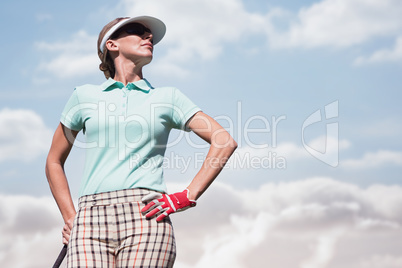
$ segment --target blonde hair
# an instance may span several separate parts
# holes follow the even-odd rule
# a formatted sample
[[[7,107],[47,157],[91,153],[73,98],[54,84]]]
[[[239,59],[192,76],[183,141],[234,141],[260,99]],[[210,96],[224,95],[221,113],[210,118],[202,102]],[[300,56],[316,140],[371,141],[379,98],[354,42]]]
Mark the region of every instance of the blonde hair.
[[[99,68],[104,74],[106,78],[107,79],[111,77],[113,78],[115,74],[115,68],[114,63],[108,52],[107,48],[105,46],[103,54],[101,51],[100,46],[100,45],[104,36],[111,28],[122,20],[129,18],[127,17],[119,17],[121,18],[117,18],[105,25],[99,34],[97,44],[98,55],[101,61]]]

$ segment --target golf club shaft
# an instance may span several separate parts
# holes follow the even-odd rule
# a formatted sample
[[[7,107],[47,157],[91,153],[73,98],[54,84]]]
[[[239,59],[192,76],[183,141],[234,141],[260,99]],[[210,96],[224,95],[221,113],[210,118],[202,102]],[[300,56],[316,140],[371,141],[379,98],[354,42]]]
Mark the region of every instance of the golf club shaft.
[[[59,268],[67,252],[67,245],[64,245],[61,251],[60,252],[58,257],[56,261],[53,266],[53,268]]]

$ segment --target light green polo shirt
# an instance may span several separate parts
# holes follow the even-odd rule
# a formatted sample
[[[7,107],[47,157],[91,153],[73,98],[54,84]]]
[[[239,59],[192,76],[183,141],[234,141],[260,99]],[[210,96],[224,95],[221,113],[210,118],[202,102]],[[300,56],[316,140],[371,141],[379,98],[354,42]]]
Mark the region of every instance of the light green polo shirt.
[[[176,88],[170,87],[153,88],[149,82],[145,79],[125,85],[111,78],[100,85],[85,85],[75,88],[62,113],[60,122],[68,128],[77,131],[83,130],[85,142],[76,140],[75,146],[86,147],[86,160],[79,196],[132,188],[147,188],[166,193],[166,187],[163,176],[162,166],[169,133],[172,128],[190,131],[186,127],[186,122],[201,109]]]

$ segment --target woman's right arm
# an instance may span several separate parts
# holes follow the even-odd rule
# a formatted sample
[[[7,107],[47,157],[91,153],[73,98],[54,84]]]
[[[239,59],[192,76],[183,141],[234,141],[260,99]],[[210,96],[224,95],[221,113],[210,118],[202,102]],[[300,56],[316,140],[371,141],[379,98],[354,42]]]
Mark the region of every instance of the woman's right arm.
[[[46,169],[45,167],[46,174],[51,191],[62,215],[65,224],[63,228],[63,243],[67,244],[69,239],[71,230],[76,212],[72,199],[67,179],[64,170],[64,164],[69,154],[75,139],[79,131],[70,130],[60,123],[55,132],[46,162]]]

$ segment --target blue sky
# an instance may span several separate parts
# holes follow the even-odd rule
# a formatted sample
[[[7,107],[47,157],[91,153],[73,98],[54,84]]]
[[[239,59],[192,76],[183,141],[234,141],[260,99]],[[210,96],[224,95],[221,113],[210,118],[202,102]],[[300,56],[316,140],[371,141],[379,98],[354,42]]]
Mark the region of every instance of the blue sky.
[[[167,24],[167,35],[155,48],[153,62],[144,69],[145,77],[155,86],[175,86],[185,93],[207,113],[218,119],[233,135],[240,145],[232,162],[222,173],[215,187],[200,203],[222,200],[214,192],[246,198],[248,191],[264,196],[264,188],[286,186],[290,192],[299,184],[301,190],[310,184],[342,189],[335,193],[361,193],[366,201],[381,192],[396,199],[382,208],[378,221],[390,221],[398,225],[393,236],[400,235],[400,209],[393,210],[401,186],[402,150],[402,110],[399,104],[401,96],[402,47],[401,22],[402,4],[396,0],[377,1],[343,0],[309,1],[186,1],[182,0],[166,1],[39,1],[2,1],[0,5],[3,41],[0,45],[3,84],[0,93],[0,195],[4,198],[39,201],[51,197],[44,173],[46,155],[63,107],[75,86],[87,83],[100,84],[105,80],[98,68],[96,38],[103,25],[118,16],[152,15],[162,19]],[[172,161],[175,155],[182,156],[192,164],[186,169],[177,162],[167,167],[165,172],[169,189],[179,188],[188,182],[198,169],[197,157],[205,155],[206,148],[197,148],[190,143],[203,144],[194,134],[189,134],[167,150],[167,159]],[[334,248],[336,243],[345,243],[343,228],[310,236],[313,241],[335,241],[328,258],[320,258],[318,242],[316,254],[313,250],[289,267],[341,267],[342,254]],[[65,166],[73,195],[77,196],[84,155],[83,149],[74,148]],[[227,221],[218,223],[236,229],[233,218],[244,217],[245,230],[259,219],[269,219],[258,215],[271,212],[265,207],[255,211],[255,221],[247,221],[246,210],[227,214]],[[385,267],[386,256],[399,266],[402,257],[389,249],[382,249],[386,254],[375,253],[369,267]],[[195,262],[200,266],[215,260],[206,250],[203,258],[178,259],[180,268]],[[310,116],[319,110],[323,119],[304,127]],[[335,115],[325,120],[325,107],[332,104]],[[326,132],[329,124],[337,127],[338,131]],[[186,219],[180,214],[177,225],[182,226]],[[57,208],[53,207],[49,211],[57,219]],[[239,256],[251,256],[239,247]],[[315,204],[327,204],[318,196]],[[280,261],[272,267],[288,267]],[[57,243],[48,236],[49,246]],[[316,153],[316,158],[308,152],[308,148]],[[253,246],[269,245],[261,241]],[[7,215],[10,224],[16,219]],[[181,134],[174,132],[170,140]],[[39,227],[31,232],[42,233]],[[245,232],[245,239],[254,234]],[[210,242],[205,236],[198,238]],[[285,166],[277,166],[281,160]]]

